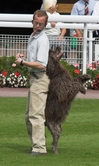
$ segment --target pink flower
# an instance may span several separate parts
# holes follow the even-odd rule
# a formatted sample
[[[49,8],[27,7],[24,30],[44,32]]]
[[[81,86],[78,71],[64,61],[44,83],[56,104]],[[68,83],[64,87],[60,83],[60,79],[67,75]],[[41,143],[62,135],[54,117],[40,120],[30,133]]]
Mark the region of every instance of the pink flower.
[[[97,61],[95,60],[93,61],[91,62],[93,63],[97,63]]]
[[[79,64],[73,64],[74,67],[79,67]]]
[[[87,64],[87,67],[92,67],[92,64]]]
[[[13,62],[12,67],[15,67],[17,65],[14,63]]]

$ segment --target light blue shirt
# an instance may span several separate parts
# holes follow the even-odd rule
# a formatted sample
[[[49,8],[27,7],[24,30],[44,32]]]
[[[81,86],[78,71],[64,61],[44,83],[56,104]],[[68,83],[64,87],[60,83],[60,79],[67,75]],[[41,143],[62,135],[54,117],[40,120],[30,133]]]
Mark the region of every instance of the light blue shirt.
[[[71,13],[71,15],[84,15],[85,9],[85,1],[84,0],[80,0],[76,2],[73,6]],[[94,6],[96,2],[95,0],[89,0],[88,3],[89,15],[92,15],[94,7]]]
[[[85,11],[85,1],[84,0],[80,0],[75,3],[74,4],[71,11],[71,15],[84,15]],[[94,6],[96,2],[95,0],[89,0],[88,3],[89,16],[90,15],[92,15],[94,8]],[[70,32],[70,36],[74,36],[75,32],[76,33],[74,29],[71,29]]]
[[[28,41],[27,54],[27,61],[32,62],[38,62],[46,67],[47,63],[48,63],[49,49],[49,40],[46,34],[45,35],[45,30],[41,31],[38,35],[37,33],[34,37],[32,33]],[[34,69],[36,68],[32,69],[34,68],[29,68],[30,72],[31,70],[34,71],[39,71],[39,69]]]

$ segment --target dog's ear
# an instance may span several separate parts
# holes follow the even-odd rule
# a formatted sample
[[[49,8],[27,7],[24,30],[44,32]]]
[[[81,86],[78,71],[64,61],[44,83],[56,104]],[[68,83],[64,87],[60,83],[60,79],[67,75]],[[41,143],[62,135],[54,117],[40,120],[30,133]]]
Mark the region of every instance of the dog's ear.
[[[49,49],[49,53],[53,50]]]
[[[57,53],[58,55],[61,51],[61,47],[59,46],[57,46],[55,50]]]
[[[53,50],[54,46],[53,48],[53,44],[51,47],[51,50]]]

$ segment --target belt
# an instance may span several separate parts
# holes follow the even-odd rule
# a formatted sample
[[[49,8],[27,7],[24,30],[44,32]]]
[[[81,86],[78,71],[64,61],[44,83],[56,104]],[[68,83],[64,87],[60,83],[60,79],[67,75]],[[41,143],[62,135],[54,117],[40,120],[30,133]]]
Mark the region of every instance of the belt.
[[[41,71],[37,72],[30,72],[30,76],[31,75],[37,79],[39,79],[39,76],[35,73],[47,72],[45,71]]]

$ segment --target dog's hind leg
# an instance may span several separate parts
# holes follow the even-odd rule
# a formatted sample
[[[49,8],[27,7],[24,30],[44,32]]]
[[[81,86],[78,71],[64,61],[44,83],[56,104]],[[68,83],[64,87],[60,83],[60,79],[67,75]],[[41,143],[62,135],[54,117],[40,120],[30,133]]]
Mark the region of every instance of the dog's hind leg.
[[[52,147],[54,154],[58,154],[58,146],[57,148],[58,144],[58,140],[59,140],[62,129],[60,124],[50,123],[47,124],[49,130],[50,130],[51,133],[53,137]]]

